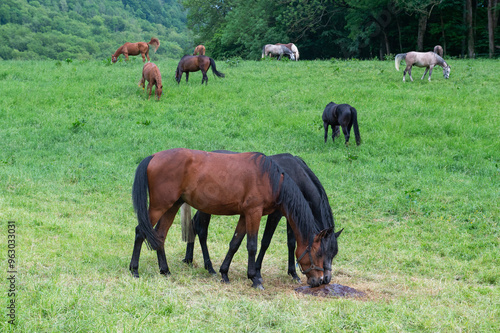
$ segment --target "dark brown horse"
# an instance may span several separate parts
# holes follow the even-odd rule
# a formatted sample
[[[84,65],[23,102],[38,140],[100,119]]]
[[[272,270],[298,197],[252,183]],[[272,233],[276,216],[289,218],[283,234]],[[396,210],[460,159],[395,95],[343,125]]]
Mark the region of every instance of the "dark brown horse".
[[[155,94],[158,101],[162,94],[162,85],[161,74],[159,69],[154,63],[148,62],[143,66],[142,77],[139,83],[139,87],[142,87],[144,90],[145,81],[149,81],[148,82],[147,90],[149,94],[148,100],[150,99],[152,91],[152,87],[155,86]]]
[[[434,53],[438,54],[441,57],[443,57],[443,49],[440,45],[436,45],[434,48]]]
[[[211,65],[212,71],[216,76],[221,77],[226,77],[223,73],[217,71],[215,61],[211,58],[206,56],[200,55],[196,56],[184,55],[179,62],[176,71],[175,78],[179,85],[182,75],[185,71],[186,75],[186,82],[188,82],[189,72],[195,72],[201,70],[203,76],[201,84],[208,83],[208,78],[206,74]]]
[[[202,45],[198,45],[194,50],[193,56],[198,55],[205,55],[205,47]]]
[[[133,276],[138,277],[139,260],[142,243],[146,240],[152,249],[157,251],[160,274],[170,274],[165,254],[164,246],[168,231],[180,206],[184,203],[209,214],[224,215],[241,215],[228,252],[220,270],[224,281],[229,281],[227,275],[232,258],[239,247],[245,235],[247,235],[248,265],[247,277],[253,281],[253,287],[262,288],[261,282],[256,275],[256,264],[257,238],[261,217],[279,209],[289,222],[297,241],[296,257],[308,279],[308,285],[319,286],[323,280],[323,263],[327,245],[335,234],[332,228],[320,230],[315,223],[310,206],[295,183],[279,166],[266,156],[260,153],[225,154],[178,148],[159,152],[144,159],[139,165],[136,171],[132,192],[133,205],[137,215],[138,223],[130,267]]]
[[[146,61],[146,56],[148,61],[150,61],[149,54],[149,45],[155,46],[155,53],[161,44],[158,39],[153,37],[148,43],[144,42],[130,43],[128,42],[119,47],[115,53],[111,56],[113,63],[117,62],[119,55],[123,54],[128,61],[128,55],[135,56],[141,54],[144,62]]]
[[[354,132],[357,145],[360,145],[361,141],[357,118],[357,113],[356,109],[348,104],[337,104],[330,102],[325,108],[322,117],[324,124],[324,141],[327,142],[328,132],[329,125],[332,127],[332,140],[334,141],[336,136],[340,134],[339,126],[341,126],[345,139],[345,145],[347,146],[349,142],[351,128],[354,127]]]
[[[408,71],[411,81],[414,81],[411,74],[412,66],[423,67],[427,67],[421,79],[423,79],[429,71],[428,81],[431,81],[431,77],[434,66],[438,65],[443,68],[443,75],[445,79],[448,79],[450,74],[451,68],[444,60],[443,58],[436,53],[431,51],[426,53],[413,51],[408,53],[398,54],[395,57],[395,67],[399,72],[399,66],[400,62],[404,59],[406,63],[406,67],[404,71],[403,82],[405,82],[405,76]]]
[[[316,176],[301,158],[286,153],[268,156],[273,162],[278,164],[286,174],[290,176],[302,193],[311,208],[317,226],[319,230],[334,228],[334,219],[325,190]],[[195,236],[198,235],[203,257],[204,265],[210,274],[215,274],[210,257],[207,245],[208,228],[210,223],[211,215],[198,211],[191,220],[191,207],[184,203],[181,208],[181,217],[183,236],[183,240],[187,241],[186,254],[184,262],[193,263],[193,253]],[[263,259],[280,220],[283,215],[279,209],[268,215],[256,265],[257,277],[262,280],[261,271]],[[330,239],[330,244],[325,247],[324,256],[324,273],[323,284],[329,284],[331,280],[332,268],[332,261],[338,251],[337,239],[343,230],[339,231]],[[295,237],[289,223],[287,223],[288,269],[288,273],[295,281],[301,282],[296,272],[295,257]],[[236,154],[230,151],[220,150],[215,152],[230,154]]]

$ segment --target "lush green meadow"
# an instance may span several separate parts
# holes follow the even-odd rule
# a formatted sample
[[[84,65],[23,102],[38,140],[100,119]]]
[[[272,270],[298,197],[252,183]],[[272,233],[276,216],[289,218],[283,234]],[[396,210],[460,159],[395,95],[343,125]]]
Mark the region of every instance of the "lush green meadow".
[[[1,331],[36,332],[59,332],[253,331],[257,332],[354,331],[389,332],[415,331],[466,332],[500,331],[500,114],[499,110],[500,64],[497,60],[451,60],[451,78],[445,81],[440,67],[435,69],[432,82],[420,79],[424,69],[413,69],[414,82],[402,83],[402,71],[396,72],[393,61],[216,61],[218,70],[227,75],[222,80],[209,73],[208,86],[201,86],[201,73],[191,73],[189,84],[173,80],[177,60],[152,58],[163,74],[163,95],[160,101],[150,100],[138,85],[143,63],[137,58],[111,65],[107,62],[0,61],[0,216],[2,235]],[[198,243],[193,268],[182,263],[185,249],[178,218],[167,236],[166,252],[172,274],[168,279],[159,275],[156,254],[143,248],[137,280],[128,271],[136,224],[130,196],[134,170],[143,158],[155,152],[176,147],[209,150],[259,151],[269,155],[286,152],[301,156],[324,184],[335,217],[336,228],[346,228],[339,239],[339,253],[335,259],[333,283],[348,285],[368,294],[362,299],[319,298],[295,293],[296,284],[287,276],[285,220],[279,226],[263,265],[265,291],[254,290],[246,277],[247,253],[244,245],[236,255],[229,273],[232,283],[225,285],[205,271]],[[343,137],[324,144],[321,115],[327,102],[348,103],[357,108],[362,144],[345,147]],[[16,221],[16,326],[7,323],[7,245],[7,221]],[[222,262],[237,221],[236,217],[214,217],[210,226],[208,243],[216,271]]]

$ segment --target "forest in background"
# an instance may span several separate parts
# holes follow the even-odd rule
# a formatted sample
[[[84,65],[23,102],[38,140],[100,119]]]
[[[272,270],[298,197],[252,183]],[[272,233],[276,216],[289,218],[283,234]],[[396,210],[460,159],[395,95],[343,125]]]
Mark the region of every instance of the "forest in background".
[[[100,59],[109,58],[114,51],[125,42],[149,41],[153,37],[157,37],[162,44],[156,53],[178,58],[192,47],[192,37],[186,25],[186,11],[177,0],[70,0],[2,0],[0,4],[0,59],[17,59],[21,60],[40,59]]]
[[[294,42],[299,48],[302,59],[357,58],[364,59],[389,59],[391,55],[412,50],[432,50],[435,44],[443,45],[446,56],[475,58],[479,56],[496,57],[500,54],[498,24],[498,0],[277,0],[93,0],[2,0],[0,7],[0,59],[106,59],[124,42],[148,41],[154,36],[162,42],[157,54],[175,58],[191,52],[194,44],[205,44],[209,56],[216,58],[240,57],[244,59],[259,59],[263,44],[282,42]]]

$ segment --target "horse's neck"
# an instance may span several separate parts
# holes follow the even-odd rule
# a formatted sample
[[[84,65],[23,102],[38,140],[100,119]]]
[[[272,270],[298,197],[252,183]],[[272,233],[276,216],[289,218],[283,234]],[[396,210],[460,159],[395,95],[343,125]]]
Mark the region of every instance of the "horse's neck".
[[[444,60],[442,57],[437,54],[435,54],[435,57],[437,61],[437,65],[438,65],[444,68],[447,67],[448,67],[448,65]]]
[[[120,46],[122,47],[119,47],[113,55],[114,56],[116,57],[120,55],[121,53],[122,55],[122,52],[124,45]]]

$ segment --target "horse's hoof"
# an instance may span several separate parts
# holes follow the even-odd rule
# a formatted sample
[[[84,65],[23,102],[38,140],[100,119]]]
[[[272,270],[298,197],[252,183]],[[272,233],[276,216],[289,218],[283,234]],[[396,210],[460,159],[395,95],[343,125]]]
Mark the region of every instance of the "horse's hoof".
[[[132,276],[135,278],[139,278],[139,276],[138,272],[132,272]]]
[[[208,273],[212,275],[216,275],[217,274],[215,270],[212,268],[207,268]]]
[[[160,270],[160,274],[166,277],[169,277],[167,276],[171,275],[170,271],[164,271]]]
[[[229,280],[228,276],[224,274],[222,274],[222,278],[221,282],[224,283],[229,284],[230,281]]]
[[[193,263],[193,261],[194,260],[185,258],[181,261],[189,265],[192,265]]]

